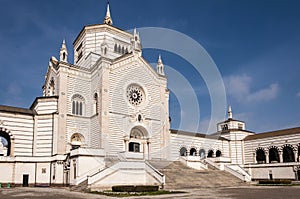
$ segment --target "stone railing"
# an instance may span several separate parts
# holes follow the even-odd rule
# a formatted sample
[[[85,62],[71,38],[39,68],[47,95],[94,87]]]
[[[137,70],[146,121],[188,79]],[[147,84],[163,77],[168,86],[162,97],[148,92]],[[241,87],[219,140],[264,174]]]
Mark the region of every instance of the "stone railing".
[[[233,175],[242,180],[246,182],[250,182],[251,180],[251,175],[238,165],[224,165],[224,171],[228,172]]]
[[[147,162],[145,162],[145,170],[149,173],[161,184],[162,188],[164,187],[165,183],[165,176],[155,168]]]

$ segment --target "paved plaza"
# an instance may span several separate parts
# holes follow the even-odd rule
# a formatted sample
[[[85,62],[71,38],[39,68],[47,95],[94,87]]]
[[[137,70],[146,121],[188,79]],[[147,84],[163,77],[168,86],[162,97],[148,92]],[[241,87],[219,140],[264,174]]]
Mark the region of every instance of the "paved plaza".
[[[183,190],[187,193],[177,194],[171,194],[155,196],[151,196],[127,197],[130,198],[138,198],[142,199],[149,198],[166,198],[164,199],[180,198],[187,199],[189,198],[210,199],[208,198],[237,199],[241,198],[246,199],[258,199],[256,198],[273,199],[279,198],[281,199],[286,198],[291,199],[295,199],[300,197],[300,186],[272,186],[246,186],[244,187],[237,187],[215,188],[207,188],[193,189]],[[71,192],[67,189],[61,188],[15,188],[11,189],[0,189],[0,198],[11,199],[39,199],[43,198],[52,199],[96,199],[101,198],[99,199],[116,198],[102,195],[75,192]]]

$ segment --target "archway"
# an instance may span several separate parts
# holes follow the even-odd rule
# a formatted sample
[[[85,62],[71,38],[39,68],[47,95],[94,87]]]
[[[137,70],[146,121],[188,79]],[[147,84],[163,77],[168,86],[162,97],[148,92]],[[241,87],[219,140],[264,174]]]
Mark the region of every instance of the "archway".
[[[201,158],[205,158],[205,150],[204,149],[200,149],[199,154],[199,155]]]
[[[220,150],[217,150],[216,153],[216,157],[221,157],[222,154]]]
[[[180,156],[186,156],[187,154],[187,149],[185,147],[181,147],[180,152]]]
[[[0,131],[0,156],[9,156],[11,153],[11,141],[10,136],[7,132],[3,131]]]
[[[130,152],[134,152],[138,153],[141,152],[145,153],[147,149],[146,147],[146,143],[147,145],[150,143],[146,140],[148,139],[148,134],[146,130],[142,127],[133,127],[130,133],[128,145],[128,151]],[[149,146],[148,145],[148,150],[149,150]]]
[[[273,147],[269,149],[269,161],[270,163],[274,163],[279,162],[279,156],[278,149],[274,147]]]
[[[195,148],[191,148],[190,150],[190,154],[188,155],[192,156],[196,156],[197,151],[196,150]]]
[[[283,147],[283,162],[293,162],[295,161],[293,149],[291,146],[287,145]]]
[[[207,158],[213,157],[214,152],[212,151],[214,150],[209,150],[208,153],[207,157],[209,157]]]
[[[266,158],[265,151],[262,149],[260,148],[256,150],[256,160],[258,164],[262,164],[266,162]]]

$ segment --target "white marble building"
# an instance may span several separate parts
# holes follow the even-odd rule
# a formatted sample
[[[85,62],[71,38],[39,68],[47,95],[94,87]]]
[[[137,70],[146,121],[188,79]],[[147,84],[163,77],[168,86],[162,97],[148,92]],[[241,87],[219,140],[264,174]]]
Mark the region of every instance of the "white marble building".
[[[215,134],[209,135],[171,130],[169,122],[169,93],[162,60],[159,55],[156,70],[142,57],[142,47],[139,35],[137,31],[130,33],[113,26],[108,4],[105,18],[102,24],[84,26],[74,42],[74,65],[68,62],[68,51],[64,40],[60,49],[59,58],[51,57],[45,79],[42,97],[37,97],[29,109],[4,106],[0,106],[0,183],[9,183],[19,186],[55,186],[78,185],[84,183],[91,188],[102,188],[109,187],[115,184],[156,184],[163,185],[165,181],[164,175],[151,165],[150,161],[179,160],[191,167],[198,169],[206,169],[208,164],[229,172],[246,181],[253,179],[279,178],[284,179],[298,179],[299,160],[298,156],[300,132],[300,128],[290,129],[274,132],[259,134],[247,131],[244,122],[233,119],[231,107],[228,112],[228,120],[217,124],[217,130]]]

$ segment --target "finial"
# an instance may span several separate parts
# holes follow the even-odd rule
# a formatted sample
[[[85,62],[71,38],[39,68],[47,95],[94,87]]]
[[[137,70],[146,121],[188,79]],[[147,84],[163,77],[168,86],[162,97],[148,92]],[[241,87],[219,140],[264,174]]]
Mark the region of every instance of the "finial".
[[[232,119],[233,118],[232,113],[232,109],[230,105],[228,108],[228,119]]]
[[[158,59],[158,63],[162,63],[161,56],[161,54],[159,54]]]
[[[109,0],[107,3],[107,8],[106,15],[104,19],[104,24],[110,25],[114,24],[113,23],[110,12]]]
[[[165,75],[164,72],[164,65],[161,58],[161,57],[160,53],[158,57],[157,68],[157,73],[163,76]]]
[[[60,51],[60,61],[67,62],[68,53],[65,41],[65,39],[63,39],[62,45]]]

